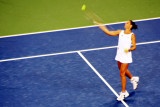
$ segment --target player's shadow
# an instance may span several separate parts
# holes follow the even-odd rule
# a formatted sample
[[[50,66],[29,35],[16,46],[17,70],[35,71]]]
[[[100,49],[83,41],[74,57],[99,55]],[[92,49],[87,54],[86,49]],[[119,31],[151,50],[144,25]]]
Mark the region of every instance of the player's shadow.
[[[116,101],[115,99],[110,102],[108,102],[100,106],[101,107],[120,107],[118,106],[123,105],[120,101]]]
[[[123,105],[121,101],[116,101],[116,97],[115,100],[113,100],[102,105],[99,107],[119,107]],[[128,97],[124,100],[128,105],[128,103],[131,104],[135,101],[134,100],[129,98],[132,97],[135,95],[135,91],[134,91],[130,93],[129,97]]]
[[[135,95],[135,91],[132,91],[131,94],[130,92],[128,97],[131,97]]]

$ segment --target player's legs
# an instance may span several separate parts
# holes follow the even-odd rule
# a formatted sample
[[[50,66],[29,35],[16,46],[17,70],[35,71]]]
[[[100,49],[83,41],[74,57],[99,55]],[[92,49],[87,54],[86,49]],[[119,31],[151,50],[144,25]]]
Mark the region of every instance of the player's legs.
[[[128,74],[130,78],[130,76],[129,72],[126,71],[129,71],[127,70],[129,65],[129,64],[122,63],[118,61],[118,66],[120,70],[121,81],[122,83],[122,91],[120,93],[119,98],[118,96],[117,100],[120,101],[129,96],[129,94],[126,89],[126,85],[127,81],[126,76],[126,72],[128,73]]]
[[[128,69],[127,69],[126,73],[125,73],[128,78],[131,79],[132,77],[132,75]],[[117,60],[118,67],[120,71],[121,65],[122,63],[118,61]]]
[[[129,96],[129,94],[126,89],[126,85],[127,81],[126,76],[130,79],[132,84],[133,84],[133,89],[136,89],[138,85],[139,77],[133,77],[129,70],[128,69],[129,64],[125,63],[122,63],[118,61],[118,63],[117,61],[118,67],[120,71],[121,80],[122,84],[122,92],[120,92],[120,94],[118,98],[116,99],[119,101],[120,101]]]

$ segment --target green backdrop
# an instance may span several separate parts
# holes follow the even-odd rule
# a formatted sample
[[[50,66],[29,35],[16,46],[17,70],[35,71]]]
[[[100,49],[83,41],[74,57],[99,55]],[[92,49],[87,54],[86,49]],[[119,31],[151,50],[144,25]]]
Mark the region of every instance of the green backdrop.
[[[136,20],[152,18],[155,18],[160,16],[160,0],[0,0],[0,36],[4,36],[11,35],[21,34],[37,32],[54,30],[70,28],[78,27],[87,26],[93,25],[93,23],[89,21],[85,18],[83,13],[81,10],[81,6],[85,3],[87,7],[88,8],[93,11],[97,14],[102,18],[104,19],[105,23],[110,23],[121,22],[129,20],[129,19]]]

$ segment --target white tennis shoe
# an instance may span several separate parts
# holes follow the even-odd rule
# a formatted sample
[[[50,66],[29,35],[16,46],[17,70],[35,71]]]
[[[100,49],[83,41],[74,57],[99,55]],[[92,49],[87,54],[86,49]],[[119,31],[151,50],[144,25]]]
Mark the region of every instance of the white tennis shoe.
[[[119,101],[125,100],[123,99],[129,96],[129,94],[126,90],[125,92],[120,92],[120,94],[118,98],[116,99]]]
[[[131,82],[133,85],[133,89],[136,90],[138,86],[139,78],[140,77],[132,77]]]

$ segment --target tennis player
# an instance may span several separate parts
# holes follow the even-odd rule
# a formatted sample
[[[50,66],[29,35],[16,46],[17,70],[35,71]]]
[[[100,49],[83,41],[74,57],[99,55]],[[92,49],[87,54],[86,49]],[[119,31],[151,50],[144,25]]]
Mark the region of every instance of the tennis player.
[[[120,93],[119,97],[116,99],[119,101],[123,100],[124,98],[129,96],[129,94],[126,89],[126,85],[127,81],[126,76],[130,79],[132,84],[133,84],[133,89],[135,90],[137,88],[139,80],[139,77],[134,76],[133,77],[131,73],[128,69],[129,64],[132,63],[132,53],[130,53],[136,49],[136,38],[135,34],[131,31],[133,29],[137,29],[137,25],[131,20],[130,20],[126,22],[124,27],[125,29],[126,30],[109,31],[107,27],[106,26],[101,24],[102,23],[95,22],[99,27],[101,29],[108,35],[115,36],[119,36],[117,51],[117,53],[115,59],[117,61],[118,67],[120,71],[121,80],[122,86],[122,91]],[[132,48],[131,46],[132,44]]]

